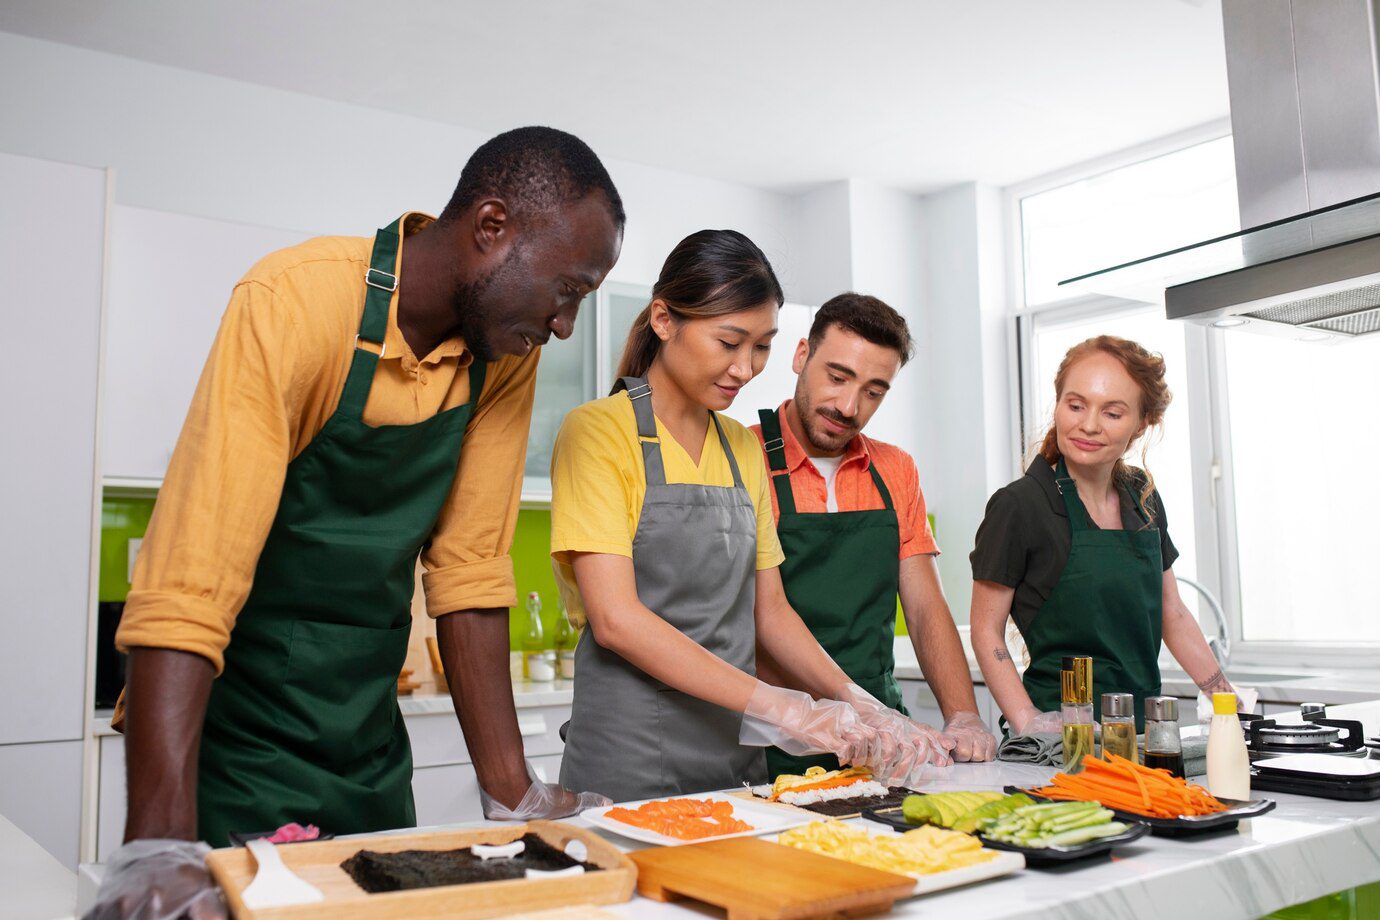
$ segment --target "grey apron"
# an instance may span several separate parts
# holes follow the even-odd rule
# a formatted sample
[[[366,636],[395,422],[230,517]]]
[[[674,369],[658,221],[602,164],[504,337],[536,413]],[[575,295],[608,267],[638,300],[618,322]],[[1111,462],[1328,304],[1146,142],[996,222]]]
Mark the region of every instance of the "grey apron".
[[[737,787],[767,780],[764,750],[738,744],[741,714],[682,693],[653,678],[596,642],[591,629],[585,629],[577,646],[574,697],[559,780],[565,788],[602,793],[617,802]],[[614,388],[629,390],[643,454],[647,488],[632,550],[638,597],[643,604],[701,646],[737,668],[755,676],[756,509],[716,415],[710,415],[733,474],[732,487],[667,483],[648,385],[644,379],[622,378]]]

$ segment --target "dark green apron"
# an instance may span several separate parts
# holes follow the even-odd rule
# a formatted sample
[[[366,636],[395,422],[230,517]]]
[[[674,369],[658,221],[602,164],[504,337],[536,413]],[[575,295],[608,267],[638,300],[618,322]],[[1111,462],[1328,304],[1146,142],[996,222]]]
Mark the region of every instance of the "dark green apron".
[[[466,426],[484,383],[485,365],[477,360],[469,368],[470,402],[413,425],[370,427],[362,417],[380,355],[360,346],[359,339],[379,345],[381,354],[396,277],[400,221],[377,233],[366,278],[365,305],[349,373],[336,410],[307,448],[289,464],[278,510],[257,565],[250,594],[235,624],[221,676],[213,683],[200,748],[198,787],[198,835],[214,846],[227,845],[227,833],[270,830],[292,820],[339,835],[415,825],[410,744],[396,700],[396,681],[407,652],[416,561],[452,488]]]
[[[1143,730],[1143,698],[1161,694],[1158,660],[1162,636],[1162,564],[1160,535],[1136,496],[1136,510],[1147,526],[1137,530],[1102,530],[1093,524],[1061,457],[1056,470],[1056,480],[1068,514],[1072,540],[1070,556],[1056,586],[1022,635],[1032,660],[1022,679],[1033,705],[1042,711],[1059,711],[1061,702],[1060,669],[1063,656],[1092,656],[1095,718],[1100,719],[1100,699],[1103,692],[1134,693],[1137,730]]]
[[[899,525],[890,494],[873,463],[868,465],[885,508],[871,511],[797,513],[777,411],[758,411],[780,513],[777,528],[785,558],[780,571],[789,601],[824,649],[855,683],[889,707],[907,714],[894,675],[894,645],[900,545]],[[840,766],[834,755],[794,757],[775,748],[766,749],[770,777],[784,773],[801,774],[812,764],[835,770]]]

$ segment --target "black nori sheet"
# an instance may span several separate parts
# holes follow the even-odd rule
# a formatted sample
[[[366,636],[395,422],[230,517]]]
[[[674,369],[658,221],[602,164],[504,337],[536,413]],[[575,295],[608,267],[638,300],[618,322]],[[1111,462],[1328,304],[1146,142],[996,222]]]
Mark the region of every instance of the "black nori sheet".
[[[524,852],[515,857],[483,860],[473,855],[469,847],[443,851],[413,850],[395,852],[359,851],[340,865],[363,890],[372,893],[524,878],[528,868],[546,871],[563,869],[583,864],[587,872],[600,870],[597,865],[576,860],[548,844],[537,835],[529,833],[523,836]]]
[[[859,816],[864,808],[887,808],[901,805],[905,797],[915,793],[903,787],[890,787],[886,796],[860,796],[795,806],[823,816],[837,818]]]

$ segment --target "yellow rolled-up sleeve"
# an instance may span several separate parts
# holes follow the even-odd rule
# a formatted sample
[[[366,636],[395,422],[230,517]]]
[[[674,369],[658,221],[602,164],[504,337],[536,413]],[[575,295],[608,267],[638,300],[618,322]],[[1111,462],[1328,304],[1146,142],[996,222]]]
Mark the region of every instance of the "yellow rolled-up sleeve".
[[[219,675],[234,623],[249,594],[255,568],[278,507],[290,457],[298,392],[296,332],[290,313],[280,308],[273,290],[260,283],[247,280],[236,286],[195,392],[139,553],[116,640],[117,648],[152,647],[191,652],[209,659]]]
[[[422,555],[424,592],[430,617],[466,610],[509,608],[517,605],[516,587],[510,551],[516,524],[523,480],[527,441],[534,399],[539,349],[527,356],[503,358],[489,366],[483,391],[464,437],[456,479],[428,544]]]

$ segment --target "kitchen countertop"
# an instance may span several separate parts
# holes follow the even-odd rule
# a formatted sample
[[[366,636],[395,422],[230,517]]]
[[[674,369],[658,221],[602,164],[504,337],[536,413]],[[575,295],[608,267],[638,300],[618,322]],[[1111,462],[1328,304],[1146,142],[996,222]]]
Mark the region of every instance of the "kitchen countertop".
[[[1098,858],[1058,872],[1027,869],[997,880],[897,902],[893,916],[961,916],[969,920],[1115,920],[1161,916],[1184,920],[1248,920],[1297,903],[1380,880],[1380,804],[1342,802],[1272,793],[1279,806],[1263,817],[1241,822],[1235,831],[1184,839],[1148,837],[1119,849],[1113,858]],[[926,791],[987,789],[1043,783],[1056,771],[1050,768],[1019,764],[993,763],[931,768]],[[682,903],[661,903],[634,895],[633,901],[603,908],[618,916],[644,918],[686,918],[706,916],[704,909]],[[83,866],[84,899],[90,898],[102,867]],[[624,850],[640,849],[641,845],[603,830],[597,832]],[[883,827],[856,818],[852,823],[882,832]]]
[[[4,916],[11,917],[55,918],[72,916],[77,899],[77,876],[6,818],[0,815],[0,890],[4,891]]]

